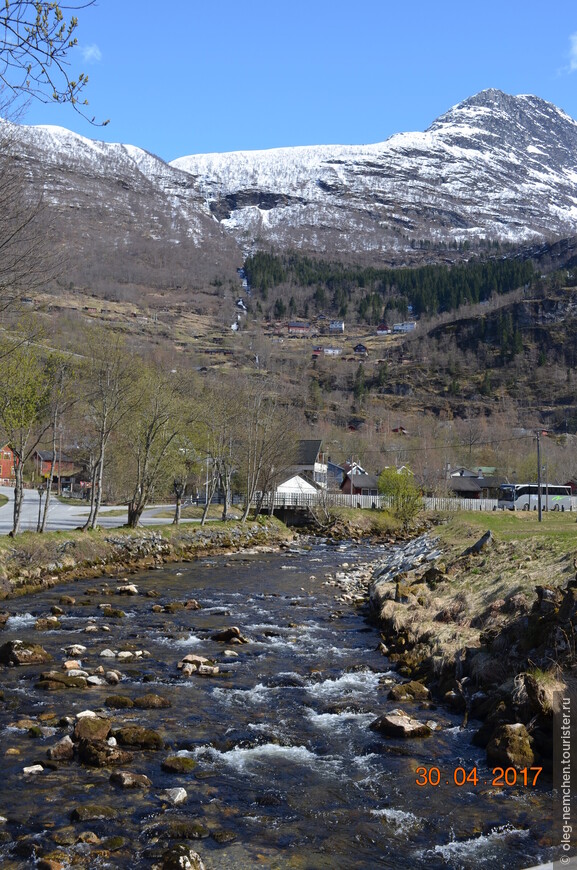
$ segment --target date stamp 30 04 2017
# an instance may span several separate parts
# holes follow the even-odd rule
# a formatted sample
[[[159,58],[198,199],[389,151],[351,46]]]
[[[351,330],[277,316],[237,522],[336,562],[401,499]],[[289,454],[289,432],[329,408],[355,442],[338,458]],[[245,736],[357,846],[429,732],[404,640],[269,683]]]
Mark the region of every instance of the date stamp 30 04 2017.
[[[469,768],[457,767],[443,774],[438,767],[423,767],[416,767],[416,785],[420,787],[436,787],[443,784],[459,787],[469,786],[488,785],[501,788],[518,786],[525,787],[534,787],[542,771],[541,767],[522,768],[518,770],[513,767],[495,767],[490,771],[483,773],[476,767]]]

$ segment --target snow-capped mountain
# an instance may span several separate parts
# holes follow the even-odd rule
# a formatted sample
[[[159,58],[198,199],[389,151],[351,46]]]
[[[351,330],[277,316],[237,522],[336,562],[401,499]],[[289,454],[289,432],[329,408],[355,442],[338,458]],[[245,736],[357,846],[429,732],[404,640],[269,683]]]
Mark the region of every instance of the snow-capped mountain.
[[[2,123],[3,150],[24,168],[26,181],[37,197],[41,194],[54,232],[69,253],[71,282],[103,291],[116,285],[159,288],[205,286],[211,280],[232,275],[246,252],[260,247],[278,249],[297,248],[304,252],[395,265],[411,262],[416,250],[426,249],[431,257],[456,243],[484,238],[520,242],[577,234],[577,123],[561,110],[533,95],[509,96],[497,90],[486,90],[450,109],[423,132],[398,134],[382,143],[362,146],[315,146],[183,157],[169,164],[137,147],[92,141],[57,127],[28,127]]]
[[[150,288],[199,287],[220,275],[233,275],[243,260],[236,243],[215,221],[199,188],[190,175],[170,166],[159,158],[134,146],[93,141],[59,127],[45,126],[19,126],[1,122],[0,129],[2,152],[10,154],[21,168],[31,201],[42,201],[41,217],[50,227],[51,236],[65,251],[67,263],[65,282],[119,295],[119,288]]]
[[[510,96],[492,88],[473,96],[441,116],[423,133],[398,133],[383,143],[365,146],[331,146],[190,156],[176,160],[172,164],[201,180],[215,216],[241,243],[257,237],[275,246],[334,252],[362,252],[393,259],[421,239],[433,244],[493,237],[514,242],[575,232],[577,228],[577,123],[560,109],[532,95]]]

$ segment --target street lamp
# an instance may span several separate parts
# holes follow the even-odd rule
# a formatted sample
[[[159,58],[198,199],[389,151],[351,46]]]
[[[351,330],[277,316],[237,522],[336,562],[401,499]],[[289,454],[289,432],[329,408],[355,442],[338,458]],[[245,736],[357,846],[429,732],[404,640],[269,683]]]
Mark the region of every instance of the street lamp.
[[[46,488],[44,485],[40,484],[37,489],[39,497],[38,521],[37,524],[37,532],[40,532],[41,526],[41,517],[42,501],[42,497]]]

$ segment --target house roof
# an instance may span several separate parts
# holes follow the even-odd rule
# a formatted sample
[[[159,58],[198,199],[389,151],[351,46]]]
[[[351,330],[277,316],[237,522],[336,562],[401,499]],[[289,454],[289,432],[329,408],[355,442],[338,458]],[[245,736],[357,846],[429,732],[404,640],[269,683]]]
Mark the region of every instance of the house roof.
[[[48,462],[52,462],[54,458],[54,452],[47,450],[37,450],[36,454],[41,461]],[[71,463],[75,462],[73,458],[63,453],[56,453],[56,461]]]
[[[478,493],[482,490],[481,481],[476,477],[465,476],[463,477],[452,477],[449,481],[449,488],[456,492],[465,492]]]
[[[297,463],[302,466],[313,466],[321,449],[322,444],[322,440],[312,439],[303,439],[298,442],[297,459]]]
[[[351,480],[352,487],[358,489],[369,489],[373,490],[378,489],[378,476],[366,473],[354,473],[348,472],[344,479],[342,486],[347,478]]]

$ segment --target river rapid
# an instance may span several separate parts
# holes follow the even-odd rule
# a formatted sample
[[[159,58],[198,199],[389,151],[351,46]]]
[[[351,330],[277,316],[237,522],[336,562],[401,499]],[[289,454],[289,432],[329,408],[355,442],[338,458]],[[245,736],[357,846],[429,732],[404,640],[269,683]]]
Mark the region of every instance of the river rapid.
[[[130,577],[140,593],[129,597],[114,594],[118,583],[110,579],[79,581],[31,597],[4,602],[11,615],[0,635],[0,645],[14,639],[39,643],[54,656],[54,664],[0,668],[0,722],[2,770],[0,781],[0,865],[4,868],[34,868],[37,856],[60,852],[64,866],[99,868],[152,868],[176,834],[175,821],[199,821],[196,849],[208,870],[292,868],[359,870],[363,868],[525,868],[550,859],[551,784],[543,779],[534,786],[494,786],[483,752],[469,743],[476,724],[461,730],[461,718],[436,705],[402,705],[412,716],[437,723],[432,736],[418,740],[386,739],[368,727],[376,717],[401,705],[386,699],[392,683],[400,680],[378,648],[380,631],[367,620],[368,610],[338,601],[343,591],[331,581],[337,573],[385,556],[385,547],[331,546],[316,542],[276,554],[240,554],[169,566]],[[136,750],[126,769],[149,777],[149,788],[126,790],[109,781],[112,769],[91,767],[73,760],[47,764],[47,750],[71,731],[78,712],[103,710],[116,728],[135,723],[157,730],[166,744],[160,750]],[[83,644],[80,666],[91,674],[101,665],[121,671],[121,683],[50,692],[36,687],[40,672],[62,667],[70,644]],[[109,709],[105,700],[114,694],[135,699],[151,691],[170,701],[169,709]],[[176,665],[186,654],[199,654],[219,663],[219,675],[184,677]],[[195,760],[193,771],[175,774],[161,770],[162,759],[175,754]],[[76,821],[78,807],[103,804],[112,809],[113,818]],[[249,642],[235,646],[210,639],[213,633],[233,624]],[[35,631],[36,618],[49,615],[54,604],[64,611],[56,630]],[[439,785],[417,786],[418,767],[440,769]],[[202,609],[160,610],[165,606],[195,598]],[[457,767],[478,773],[478,781],[458,785]],[[100,656],[106,650],[138,654],[114,660]],[[103,604],[124,610],[123,618],[103,613]],[[174,804],[175,788],[186,789],[185,802]],[[26,774],[23,768],[40,763],[42,771]],[[74,596],[75,604],[60,603],[63,595]]]

